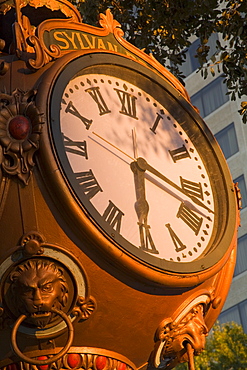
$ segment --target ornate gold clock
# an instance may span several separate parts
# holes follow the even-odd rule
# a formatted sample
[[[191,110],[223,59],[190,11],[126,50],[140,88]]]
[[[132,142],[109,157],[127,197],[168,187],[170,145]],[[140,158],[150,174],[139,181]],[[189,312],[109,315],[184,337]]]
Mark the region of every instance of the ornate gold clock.
[[[50,169],[53,192],[61,211],[72,221],[77,233],[88,236],[92,241],[92,247],[97,249],[131,272],[151,281],[176,286],[189,286],[214,274],[222,267],[229,255],[236,228],[236,200],[234,188],[225,161],[213,136],[195,110],[181,94],[158,73],[139,63],[122,56],[96,52],[85,55],[78,53],[60,60],[49,70],[48,80],[53,75],[53,83],[48,87],[44,78],[39,90],[42,109],[47,104],[48,131],[43,141],[45,155],[40,163]]]

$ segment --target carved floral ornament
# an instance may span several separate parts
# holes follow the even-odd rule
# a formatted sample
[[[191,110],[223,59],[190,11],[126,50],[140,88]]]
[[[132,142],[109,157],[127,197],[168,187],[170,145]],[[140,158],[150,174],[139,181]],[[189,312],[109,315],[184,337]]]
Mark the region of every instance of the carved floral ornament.
[[[29,91],[25,92],[19,89],[15,89],[11,95],[3,93],[0,93],[0,164],[1,168],[4,173],[12,176],[16,176],[25,184],[27,184],[31,174],[34,165],[33,156],[39,147],[39,141],[43,122],[42,117],[35,105],[34,100],[37,91]]]
[[[176,318],[168,318],[162,321],[157,330],[155,336],[155,347],[151,357],[151,363],[154,368],[165,369],[171,369],[179,363],[185,362],[189,362],[189,369],[194,370],[194,364],[193,357],[200,354],[205,349],[206,337],[208,334],[208,329],[205,322],[205,315],[210,307],[215,308],[220,304],[221,298],[219,297],[214,297],[213,291],[211,292],[205,292],[191,301],[179,314],[173,316]]]

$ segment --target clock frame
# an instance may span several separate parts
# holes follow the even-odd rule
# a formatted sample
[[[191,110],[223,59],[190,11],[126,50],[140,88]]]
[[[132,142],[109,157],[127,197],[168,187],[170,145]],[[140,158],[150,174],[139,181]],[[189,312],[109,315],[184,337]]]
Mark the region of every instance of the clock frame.
[[[41,143],[42,149],[39,154],[38,162],[46,184],[62,216],[67,223],[69,228],[85,243],[102,255],[111,260],[123,270],[148,283],[166,285],[172,287],[187,287],[196,285],[214,275],[223,267],[236,243],[236,232],[238,223],[236,198],[235,191],[227,165],[219,147],[210,131],[191,104],[158,72],[145,66],[139,62],[110,52],[91,52],[87,54],[80,51],[67,55],[55,62],[42,79],[37,98],[37,104],[40,110],[45,113],[48,124],[43,135]],[[158,86],[154,97],[163,101],[165,96],[168,111],[178,122],[190,138],[196,148],[200,148],[201,157],[209,174],[215,202],[215,215],[216,221],[209,245],[202,256],[192,262],[178,262],[162,260],[155,256],[133,246],[117,233],[113,232],[112,227],[95,213],[90,201],[86,199],[82,203],[68,173],[70,171],[61,139],[59,120],[59,113],[63,91],[68,81],[78,73],[94,73],[99,71],[109,73],[113,76],[123,76],[128,82],[134,81],[142,89],[148,93],[148,84]]]

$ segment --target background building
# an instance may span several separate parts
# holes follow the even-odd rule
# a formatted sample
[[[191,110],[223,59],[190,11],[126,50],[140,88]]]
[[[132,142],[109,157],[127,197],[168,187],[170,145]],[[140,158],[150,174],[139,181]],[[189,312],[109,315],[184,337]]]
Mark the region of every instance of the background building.
[[[247,270],[247,193],[246,189],[247,173],[247,126],[242,123],[241,117],[238,112],[241,102],[237,97],[236,101],[231,101],[227,92],[226,84],[223,83],[224,79],[220,73],[216,71],[215,78],[209,73],[207,78],[203,79],[198,71],[199,64],[197,59],[194,57],[196,50],[199,45],[199,38],[192,43],[186,54],[186,61],[181,68],[185,76],[185,85],[191,98],[192,102],[200,111],[201,115],[216,137],[227,160],[232,176],[234,182],[238,182],[242,197],[241,224],[238,235],[238,256],[234,276],[229,294],[219,319],[220,323],[234,321],[243,326],[246,333],[247,331],[247,286],[246,282]],[[213,45],[217,35],[213,35],[209,41]]]

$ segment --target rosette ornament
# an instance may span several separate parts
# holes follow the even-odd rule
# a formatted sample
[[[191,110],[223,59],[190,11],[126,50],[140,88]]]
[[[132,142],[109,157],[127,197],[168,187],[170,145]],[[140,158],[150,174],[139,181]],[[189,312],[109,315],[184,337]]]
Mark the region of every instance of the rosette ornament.
[[[39,146],[39,140],[42,128],[42,116],[35,105],[34,100],[36,92],[32,90],[25,92],[19,89],[15,89],[11,95],[0,93],[0,151],[2,154],[0,157],[1,170],[6,174],[13,176],[16,176],[27,186],[34,164],[33,157]]]

